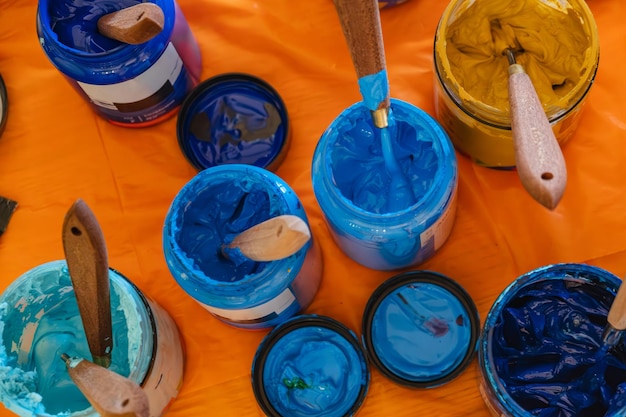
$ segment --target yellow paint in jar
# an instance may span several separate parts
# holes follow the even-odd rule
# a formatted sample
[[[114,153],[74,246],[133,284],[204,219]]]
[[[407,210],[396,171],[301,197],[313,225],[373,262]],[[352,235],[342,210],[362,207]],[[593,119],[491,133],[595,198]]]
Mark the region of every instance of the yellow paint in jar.
[[[597,29],[593,16],[584,0],[453,0],[446,8],[439,23],[435,38],[434,59],[436,80],[435,85],[435,108],[437,117],[459,152],[468,156],[479,165],[495,168],[514,168],[515,161],[508,103],[508,62],[503,53],[504,48],[511,47],[518,51],[515,58],[526,70],[534,85],[558,141],[561,145],[573,136],[580,119],[580,111],[595,76],[599,60],[599,47]]]

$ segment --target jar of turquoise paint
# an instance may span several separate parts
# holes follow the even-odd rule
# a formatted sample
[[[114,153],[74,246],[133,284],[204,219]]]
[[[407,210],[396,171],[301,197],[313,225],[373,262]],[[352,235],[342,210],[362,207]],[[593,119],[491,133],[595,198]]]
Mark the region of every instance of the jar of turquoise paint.
[[[222,254],[221,247],[236,235],[257,224],[283,214],[297,215],[308,223],[304,208],[293,189],[281,178],[266,169],[247,164],[225,164],[211,167],[201,171],[186,184],[175,197],[166,216],[163,233],[163,244],[166,261],[171,273],[178,284],[194,299],[214,316],[223,322],[243,329],[263,329],[272,327],[303,311],[312,301],[320,285],[322,274],[321,252],[314,236],[299,250],[287,258],[266,262],[256,262],[241,255],[241,259],[229,259]]]
[[[390,125],[391,136],[396,138],[393,149],[401,169],[410,183],[416,202],[403,209],[390,211],[385,207],[390,183],[379,138],[375,131],[369,109],[360,101],[344,110],[330,125],[322,135],[314,151],[312,166],[313,190],[334,240],[344,253],[357,262],[372,269],[391,270],[417,265],[432,257],[450,235],[455,220],[458,176],[457,160],[453,147],[446,133],[432,117],[422,110],[406,102],[391,98],[391,111],[396,125]]]
[[[127,127],[143,127],[153,125],[175,115],[186,96],[199,82],[201,71],[201,59],[199,46],[178,4],[173,0],[152,0],[164,13],[164,23],[162,31],[150,40],[140,44],[127,44],[105,37],[98,32],[97,21],[102,16],[139,3],[135,0],[95,0],[87,2],[76,0],[38,0],[36,23],[39,40],[44,52],[54,67],[60,71],[68,82],[99,116],[114,124]]]
[[[39,265],[20,276],[0,296],[0,400],[8,410],[22,417],[95,417],[99,415],[72,381],[61,357],[61,353],[92,360],[67,265],[65,260],[58,260]],[[166,311],[146,296],[129,280],[117,271],[109,269],[113,345],[110,370],[129,378],[141,386],[147,395],[152,416],[158,416],[167,411],[182,385],[184,358],[183,347],[177,327]]]
[[[606,335],[607,315],[621,281],[617,276],[598,267],[584,264],[553,264],[536,269],[517,278],[497,297],[486,318],[479,346],[480,392],[493,417],[565,416],[570,417],[626,415],[626,345],[621,335],[614,346],[606,351],[602,349]]]
[[[365,398],[369,387],[370,375],[365,355],[355,333],[341,323],[329,317],[317,315],[302,315],[290,319],[273,329],[263,340],[258,348],[253,361],[251,375],[253,391],[260,407],[268,417],[289,417],[293,416],[310,417],[341,417],[354,415],[360,408]]]

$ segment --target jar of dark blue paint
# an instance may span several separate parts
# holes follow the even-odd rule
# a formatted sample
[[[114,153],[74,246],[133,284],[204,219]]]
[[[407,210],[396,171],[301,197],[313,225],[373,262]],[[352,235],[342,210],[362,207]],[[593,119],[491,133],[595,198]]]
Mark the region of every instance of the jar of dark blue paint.
[[[453,147],[446,133],[432,117],[422,110],[406,102],[392,98],[391,103],[396,141],[394,151],[401,169],[409,179],[416,202],[405,209],[394,211],[385,210],[389,181],[386,176],[385,159],[373,125],[369,109],[360,101],[345,109],[330,125],[323,134],[314,151],[312,167],[313,190],[335,242],[353,260],[371,269],[390,270],[417,265],[432,257],[448,238],[455,220],[458,176],[457,160]]]
[[[37,31],[42,48],[50,61],[65,77],[96,113],[113,124],[129,127],[143,127],[158,123],[176,114],[185,97],[200,80],[201,60],[199,47],[179,6],[172,0],[153,0],[164,12],[164,27],[158,35],[142,44],[128,44],[107,38],[97,31],[97,21],[101,16],[140,3],[135,0],[122,0],[114,2],[103,0],[84,2],[76,0],[39,0],[37,12]]]
[[[165,258],[171,273],[178,284],[192,297],[219,320],[236,327],[248,329],[262,329],[276,326],[305,309],[312,301],[320,285],[322,274],[321,251],[313,236],[301,249],[287,258],[266,262],[256,262],[241,255],[241,259],[228,259],[221,252],[221,246],[243,231],[270,218],[285,214],[296,215],[308,222],[304,208],[292,188],[282,179],[266,169],[247,164],[226,164],[202,170],[181,189],[172,202],[165,219],[163,238]]]
[[[338,417],[353,416],[360,408],[366,396],[369,386],[370,374],[365,355],[354,332],[341,323],[329,317],[317,315],[302,315],[290,319],[273,329],[263,340],[259,346],[253,360],[251,376],[253,392],[258,403],[265,415],[272,417]]]
[[[480,333],[480,322],[476,306],[467,292],[455,281],[437,272],[419,270],[398,274],[386,280],[372,293],[364,311],[362,323],[362,340],[370,362],[386,377],[397,384],[411,388],[430,388],[442,385],[454,379],[464,371],[474,358]]]
[[[626,346],[622,338],[608,351],[602,350],[607,315],[621,281],[617,276],[596,266],[572,263],[548,265],[524,274],[511,283],[498,297],[487,315],[479,345],[480,392],[493,416],[528,417],[537,415],[558,417],[609,416],[626,415]]]

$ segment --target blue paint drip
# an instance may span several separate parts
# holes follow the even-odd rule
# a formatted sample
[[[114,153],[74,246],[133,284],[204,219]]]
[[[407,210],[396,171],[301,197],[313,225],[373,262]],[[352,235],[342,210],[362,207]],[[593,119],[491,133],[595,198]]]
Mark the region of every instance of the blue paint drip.
[[[500,318],[494,325],[492,343],[493,359],[497,374],[505,385],[505,389],[519,405],[533,414],[545,417],[574,417],[611,415],[626,405],[626,348],[622,341],[609,350],[603,343],[603,334],[606,323],[606,318],[613,296],[605,287],[574,279],[537,281],[522,288],[503,306]]]
[[[388,99],[389,95],[389,87],[386,69],[374,74],[365,76],[358,79],[358,83],[363,101],[365,105],[370,111],[374,111],[380,108],[381,103]]]

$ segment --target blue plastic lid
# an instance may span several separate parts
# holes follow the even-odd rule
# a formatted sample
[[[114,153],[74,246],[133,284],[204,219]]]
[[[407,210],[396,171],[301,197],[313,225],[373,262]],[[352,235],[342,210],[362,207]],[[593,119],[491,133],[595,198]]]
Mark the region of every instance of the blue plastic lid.
[[[231,163],[248,164],[274,171],[283,160],[288,149],[289,141],[289,123],[286,108],[283,101],[275,89],[266,82],[252,75],[237,73],[227,73],[206,80],[198,85],[183,102],[177,120],[177,135],[179,144],[185,156],[191,164],[199,170],[218,165]]]
[[[455,282],[440,274],[429,271],[411,271],[391,277],[377,288],[369,299],[364,312],[362,334],[364,345],[369,358],[379,371],[398,384],[415,388],[427,388],[441,385],[455,378],[469,365],[475,353],[480,332],[480,323],[476,306],[466,291]]]
[[[253,390],[258,403],[266,415],[271,417],[310,416],[341,417],[352,415],[359,409],[366,395],[369,385],[370,374],[362,347],[353,332],[339,322],[329,317],[314,315],[301,315],[288,320],[273,329],[263,340],[257,350],[252,367],[252,380]]]

